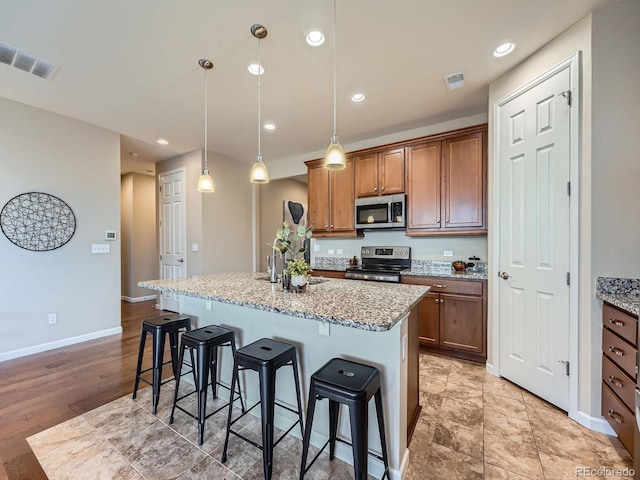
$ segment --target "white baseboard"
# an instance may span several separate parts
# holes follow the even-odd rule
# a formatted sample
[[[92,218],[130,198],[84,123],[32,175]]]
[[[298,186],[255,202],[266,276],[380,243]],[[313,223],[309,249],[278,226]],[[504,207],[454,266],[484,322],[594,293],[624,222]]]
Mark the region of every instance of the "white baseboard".
[[[148,296],[136,297],[121,296],[121,300],[131,303],[136,303],[150,300],[154,300],[157,299],[157,295],[146,295]]]
[[[485,368],[486,368],[486,372],[493,375],[493,376],[500,377],[500,375],[498,371],[494,366],[492,363],[487,362]]]
[[[0,362],[9,360],[54,349],[108,336],[122,333],[122,326],[90,333],[74,337],[59,340],[42,344],[2,353],[0,353]]]
[[[600,416],[596,417],[589,415],[582,411],[578,411],[577,415],[571,418],[588,429],[613,436],[617,436],[616,432],[613,429],[609,424],[604,417]]]

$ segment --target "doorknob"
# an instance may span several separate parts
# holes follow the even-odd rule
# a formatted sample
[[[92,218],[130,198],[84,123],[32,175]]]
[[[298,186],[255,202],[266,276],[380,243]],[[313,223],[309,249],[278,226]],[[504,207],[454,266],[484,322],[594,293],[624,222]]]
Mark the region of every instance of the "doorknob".
[[[182,258],[178,259],[177,258],[177,262],[183,263],[184,261],[184,259]]]
[[[508,273],[507,272],[503,272],[498,274],[501,278],[506,280],[507,279],[510,277]]]

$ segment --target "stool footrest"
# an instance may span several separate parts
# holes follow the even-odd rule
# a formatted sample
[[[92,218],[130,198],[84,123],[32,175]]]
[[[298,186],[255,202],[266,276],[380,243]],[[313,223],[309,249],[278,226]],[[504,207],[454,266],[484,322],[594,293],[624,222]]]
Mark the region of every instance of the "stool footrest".
[[[229,432],[253,445],[261,450],[265,450],[263,446],[248,438],[236,431],[229,429]],[[273,446],[275,447],[279,442],[283,440],[286,436],[294,427],[301,422],[297,419],[289,428],[289,429],[282,434],[278,439],[274,441]],[[232,422],[233,423],[243,417],[249,411],[247,411]]]
[[[328,439],[311,461],[305,468],[304,473],[306,474],[318,458],[323,452],[324,450],[330,442]],[[371,451],[367,451],[368,455],[373,457],[383,462],[384,460],[382,456],[375,453]],[[336,437],[336,441],[343,443],[352,447],[352,443],[339,437]],[[380,480],[383,480],[386,476],[388,480],[388,470],[383,475]]]

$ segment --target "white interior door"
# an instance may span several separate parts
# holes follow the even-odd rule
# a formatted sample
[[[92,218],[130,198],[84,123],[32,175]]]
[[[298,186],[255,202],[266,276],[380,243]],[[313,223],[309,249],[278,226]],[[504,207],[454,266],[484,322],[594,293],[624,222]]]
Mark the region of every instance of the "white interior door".
[[[185,245],[186,241],[185,230],[184,179],[184,171],[180,170],[160,175],[160,206],[159,210],[160,214],[160,277],[164,279],[180,278],[186,276],[186,264]],[[159,308],[176,312],[180,312],[179,296],[171,293],[162,293]]]
[[[571,140],[570,71],[567,67],[527,90],[499,108],[498,149],[499,207],[499,263],[498,294],[500,375],[565,410],[569,407],[569,361],[570,289],[569,283],[570,261],[570,150]]]

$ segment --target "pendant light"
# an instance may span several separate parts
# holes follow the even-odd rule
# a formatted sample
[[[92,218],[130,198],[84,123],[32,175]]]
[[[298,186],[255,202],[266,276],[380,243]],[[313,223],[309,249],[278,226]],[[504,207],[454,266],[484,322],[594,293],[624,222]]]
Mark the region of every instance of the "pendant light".
[[[214,185],[212,177],[209,175],[208,166],[208,147],[207,143],[208,123],[208,119],[207,108],[208,104],[207,99],[207,71],[213,68],[213,64],[210,60],[204,59],[200,59],[198,63],[204,69],[205,73],[204,104],[204,167],[201,175],[198,181],[197,189],[199,192],[210,193],[214,192]]]
[[[346,160],[343,148],[340,144],[337,134],[336,121],[336,1],[334,0],[333,3],[333,135],[331,138],[331,143],[327,150],[324,163],[324,167],[329,170],[341,170],[346,168]]]
[[[261,80],[261,76],[264,71],[261,64],[260,47],[260,40],[266,37],[268,32],[266,28],[259,24],[254,24],[251,28],[251,32],[254,37],[258,39],[258,68],[257,72],[258,82],[257,96],[258,100],[258,152],[255,163],[253,164],[251,172],[250,181],[257,184],[265,184],[269,182],[269,176],[266,166],[263,162],[261,152]]]

